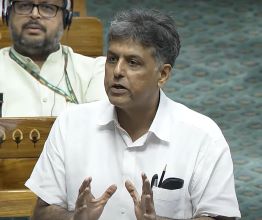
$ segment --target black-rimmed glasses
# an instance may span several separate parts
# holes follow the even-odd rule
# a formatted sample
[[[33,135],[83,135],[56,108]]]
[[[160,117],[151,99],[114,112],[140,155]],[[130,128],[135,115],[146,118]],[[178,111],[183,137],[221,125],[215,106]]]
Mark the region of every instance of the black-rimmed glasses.
[[[63,7],[51,4],[45,3],[34,4],[33,2],[17,1],[13,1],[12,0],[11,5],[14,9],[14,12],[19,15],[27,15],[31,14],[35,6],[36,8],[37,6],[38,12],[42,17],[48,18],[51,18],[56,16],[59,9],[62,10],[66,9]]]

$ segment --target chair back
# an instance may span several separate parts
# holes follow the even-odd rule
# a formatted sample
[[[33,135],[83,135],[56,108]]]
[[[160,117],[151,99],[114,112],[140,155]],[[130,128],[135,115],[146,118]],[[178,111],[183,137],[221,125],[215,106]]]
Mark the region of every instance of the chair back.
[[[85,0],[78,0],[74,1],[74,16],[81,16],[79,17],[87,16],[87,4]]]

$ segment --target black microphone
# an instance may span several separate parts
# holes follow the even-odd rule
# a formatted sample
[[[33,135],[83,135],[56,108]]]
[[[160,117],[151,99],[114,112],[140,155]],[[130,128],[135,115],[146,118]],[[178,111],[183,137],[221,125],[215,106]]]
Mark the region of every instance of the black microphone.
[[[0,117],[2,117],[2,111],[3,97],[3,93],[0,93]]]

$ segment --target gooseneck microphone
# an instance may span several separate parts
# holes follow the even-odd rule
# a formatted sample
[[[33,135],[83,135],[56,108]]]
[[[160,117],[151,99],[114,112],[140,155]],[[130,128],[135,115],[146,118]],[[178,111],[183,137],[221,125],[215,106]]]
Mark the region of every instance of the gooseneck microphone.
[[[3,93],[0,93],[0,117],[2,117],[2,111],[3,97]]]

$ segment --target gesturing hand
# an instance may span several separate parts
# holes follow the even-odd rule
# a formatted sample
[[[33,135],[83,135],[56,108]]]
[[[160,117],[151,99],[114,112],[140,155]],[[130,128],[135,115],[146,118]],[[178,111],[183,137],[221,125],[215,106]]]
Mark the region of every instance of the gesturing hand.
[[[82,184],[79,190],[79,192],[74,213],[73,220],[96,220],[100,217],[107,202],[115,192],[117,188],[116,185],[111,185],[104,193],[100,198],[95,199],[91,192],[91,187],[90,182],[91,184],[92,178],[90,177],[86,179],[85,179]]]
[[[142,183],[143,181],[142,189],[142,193],[141,198],[139,195],[134,185],[128,180],[125,183],[126,188],[131,196],[133,200],[134,203],[135,213],[137,220],[156,220],[156,214],[154,206],[152,189],[151,189],[149,180],[148,180],[146,175],[143,172],[142,177]]]

